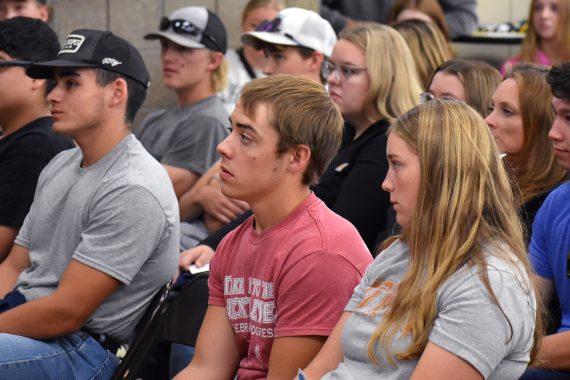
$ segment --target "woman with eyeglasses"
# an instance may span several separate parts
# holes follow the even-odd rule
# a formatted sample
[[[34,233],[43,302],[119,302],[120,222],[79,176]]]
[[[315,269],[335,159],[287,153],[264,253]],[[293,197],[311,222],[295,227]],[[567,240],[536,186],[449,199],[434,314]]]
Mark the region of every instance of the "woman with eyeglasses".
[[[340,34],[329,61],[323,66],[323,75],[328,81],[330,94],[340,109],[346,123],[342,146],[314,189],[316,195],[337,213],[353,223],[373,253],[377,234],[386,228],[386,214],[390,204],[389,195],[380,189],[380,184],[388,169],[385,157],[387,128],[397,117],[418,104],[421,90],[412,55],[402,36],[391,27],[372,23],[365,23],[343,30]]]
[[[501,81],[501,76],[497,69],[482,61],[455,59],[446,62],[439,66],[432,75],[425,92],[421,94],[421,101],[424,102],[435,99],[452,100],[457,100],[465,102],[473,108],[483,117],[487,116],[491,102],[491,96]]]
[[[487,116],[486,121],[496,141],[499,151],[505,155],[504,159],[512,171],[515,179],[514,188],[516,205],[520,208],[520,213],[526,226],[527,240],[529,242],[535,214],[551,191],[567,178],[566,171],[560,166],[548,135],[554,119],[551,90],[546,80],[547,67],[531,64],[519,64],[509,71],[492,96],[491,113]]]
[[[389,241],[370,266],[346,307],[344,313],[319,353],[304,372],[304,379],[473,379],[516,380],[536,357],[542,327],[521,225],[515,207],[509,179],[492,136],[482,118],[470,107],[458,101],[431,101],[410,110],[393,123],[389,131],[387,154],[390,167],[382,186],[390,195],[403,233]]]

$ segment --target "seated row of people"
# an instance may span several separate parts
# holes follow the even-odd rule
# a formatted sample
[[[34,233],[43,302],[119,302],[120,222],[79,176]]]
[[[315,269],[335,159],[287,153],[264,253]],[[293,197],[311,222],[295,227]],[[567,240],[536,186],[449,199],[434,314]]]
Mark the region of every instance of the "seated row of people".
[[[0,315],[0,332],[10,333],[5,337],[8,345],[21,345],[20,335],[40,342],[47,338],[58,337],[56,344],[61,346],[60,336],[83,343],[91,334],[97,341],[92,344],[94,355],[111,372],[117,361],[98,348],[111,349],[130,338],[125,328],[105,322],[98,324],[99,318],[116,313],[116,299],[125,295],[132,299],[129,326],[139,316],[152,294],[168,277],[172,254],[178,247],[177,209],[171,205],[171,184],[176,185],[171,175],[169,181],[163,169],[139,150],[138,142],[130,134],[128,127],[144,99],[145,88],[148,84],[148,73],[137,51],[127,42],[111,34],[87,30],[77,30],[68,37],[57,60],[38,64],[8,60],[15,65],[7,64],[10,69],[22,70],[27,67],[27,73],[37,79],[55,77],[55,88],[49,94],[47,99],[52,105],[52,116],[55,130],[73,138],[79,146],[68,153],[58,156],[44,171],[40,179],[33,206],[8,258],[0,267],[0,272],[5,274],[2,282],[4,293],[13,289],[4,302],[6,311]],[[329,324],[321,333],[304,335],[308,331],[304,328],[311,325],[310,318],[317,317],[317,313],[307,313],[308,323],[296,326],[297,320],[282,334],[277,333],[279,294],[290,294],[285,291],[277,292],[281,281],[282,272],[271,272],[262,280],[256,276],[260,268],[242,268],[243,263],[233,261],[243,250],[233,250],[241,242],[237,237],[232,243],[231,236],[243,234],[242,239],[251,242],[251,238],[259,238],[266,231],[292,217],[297,209],[314,198],[308,191],[308,186],[314,183],[319,174],[307,175],[314,169],[313,173],[321,173],[334,167],[334,175],[351,166],[351,162],[328,163],[333,154],[338,158],[341,152],[333,141],[342,136],[330,137],[327,146],[330,158],[318,160],[318,152],[324,151],[314,142],[323,138],[303,134],[294,136],[304,130],[308,124],[319,126],[321,130],[323,125],[331,126],[336,123],[330,119],[307,123],[319,115],[319,108],[305,110],[306,116],[286,122],[288,117],[286,112],[276,112],[286,101],[289,93],[297,93],[312,100],[303,102],[317,106],[321,97],[323,107],[338,107],[343,117],[350,124],[344,125],[344,146],[352,146],[369,133],[378,120],[386,119],[384,132],[390,123],[395,132],[390,132],[388,141],[384,141],[383,152],[387,152],[389,165],[385,171],[379,174],[370,170],[371,175],[380,175],[379,183],[388,174],[383,186],[395,205],[396,219],[402,228],[401,244],[409,246],[410,253],[403,253],[404,261],[414,262],[414,239],[421,235],[407,235],[410,211],[415,218],[414,199],[422,199],[420,190],[409,195],[407,188],[420,189],[427,185],[420,180],[432,174],[420,164],[430,160],[418,158],[429,153],[429,157],[440,157],[440,161],[449,158],[448,151],[434,153],[429,144],[423,143],[420,124],[437,125],[429,118],[437,116],[442,120],[441,124],[455,125],[458,121],[451,116],[463,117],[465,125],[477,125],[481,118],[470,115],[467,106],[433,102],[418,108],[413,108],[419,101],[420,88],[410,51],[402,37],[389,27],[372,24],[366,24],[345,30],[330,54],[330,60],[324,65],[315,65],[314,60],[302,56],[303,52],[295,49],[305,48],[302,35],[286,36],[281,28],[254,32],[243,40],[263,42],[262,46],[269,50],[268,44],[276,34],[283,34],[288,44],[277,44],[277,51],[292,49],[307,62],[306,69],[323,68],[319,76],[329,80],[330,97],[319,95],[325,93],[323,86],[310,80],[280,76],[255,82],[244,90],[243,106],[241,101],[230,119],[233,125],[229,136],[217,148],[222,157],[221,171],[219,180],[222,184],[222,191],[228,198],[237,198],[248,202],[255,215],[223,241],[222,246],[229,254],[216,256],[212,265],[212,287],[218,270],[218,300],[212,295],[212,305],[225,306],[223,312],[209,313],[204,326],[215,325],[226,318],[231,321],[245,319],[241,322],[231,325],[230,332],[243,333],[246,342],[251,336],[267,338],[262,344],[269,348],[264,351],[267,355],[256,354],[256,348],[245,346],[245,357],[238,351],[238,357],[243,359],[243,372],[260,370],[258,364],[265,365],[260,371],[271,371],[271,362],[276,373],[292,374],[295,366],[300,367],[306,366],[324,342],[323,336],[328,335],[333,327]],[[490,247],[486,245],[479,247],[479,240],[471,246],[473,250],[461,251],[464,256],[455,257],[463,264],[484,265],[489,256],[509,265],[513,253],[520,256],[516,226],[502,224],[496,229],[514,232],[506,235],[495,235],[477,230],[472,237],[481,232],[483,241],[499,245],[488,250],[494,254],[480,253]],[[174,36],[182,35],[186,38],[188,24],[181,19],[168,19],[161,22],[160,32],[168,33],[170,28]],[[416,299],[435,301],[436,292],[452,279],[459,267],[452,265],[450,271],[440,277],[441,281],[431,288],[432,294],[416,295]],[[299,337],[307,351],[297,350],[294,360],[286,361],[277,356],[275,360],[271,360],[275,343],[272,338],[283,338],[280,352],[292,360],[291,347],[297,347]],[[45,314],[47,305],[54,307],[57,312],[63,314],[58,318],[47,318],[41,325],[43,331],[26,326]],[[507,153],[507,159],[497,161],[502,165],[507,161],[521,173],[523,169],[515,167],[519,152],[507,151],[498,144],[499,150],[494,154]],[[198,351],[197,358],[204,354],[189,371],[202,371],[208,367],[211,357]],[[516,128],[519,140],[527,141],[527,135],[534,133],[530,124],[524,127],[524,122]],[[206,27],[213,16],[203,8],[192,11]],[[485,148],[487,136],[474,132],[477,138],[467,134],[479,149]],[[544,72],[532,67],[519,70],[521,78],[527,76],[532,79],[531,73],[539,73],[544,83]],[[520,203],[507,197],[506,204],[497,214],[510,215],[509,207],[516,208]],[[201,33],[201,41],[192,41],[203,46],[204,38],[220,48],[220,40],[213,35]],[[138,268],[132,264],[131,256],[135,250],[141,250],[141,244],[145,244],[144,255],[140,255]],[[244,276],[237,276],[235,283],[225,281],[225,274],[232,272],[227,268],[234,268]],[[493,366],[484,368],[462,356],[479,374],[494,370]],[[87,296],[92,302],[83,303],[74,313],[70,309],[73,302]],[[502,174],[495,171],[482,174],[499,182],[502,190]],[[421,278],[417,274],[430,267],[420,260],[415,263],[421,269],[408,277]],[[211,62],[216,61],[215,55],[222,52],[209,52],[202,47],[198,47],[198,52],[205,52]],[[308,265],[302,275],[294,276],[300,284],[300,278],[310,277],[313,271]],[[80,106],[85,99],[98,106],[89,111]],[[505,86],[512,85],[511,79],[520,86],[515,69],[512,77],[504,81]],[[492,283],[485,282],[484,278],[475,286],[484,286],[493,295]],[[131,54],[125,58],[111,49],[118,46]],[[317,293],[326,288],[321,276],[317,276],[319,281],[315,286]],[[388,84],[382,78],[401,75],[403,79]],[[283,193],[284,189],[292,190],[294,183],[301,184],[300,192]],[[359,164],[367,164],[378,158],[370,153]],[[319,230],[321,243],[333,238],[324,238],[323,231],[336,230],[332,227]],[[528,271],[523,260],[522,267],[512,266],[507,271]],[[153,283],[143,292],[138,288],[151,277]],[[521,315],[525,323],[531,321],[534,327],[535,315]],[[123,255],[109,257],[103,252],[119,250]],[[23,350],[15,350],[16,360],[27,357]],[[305,298],[301,298],[301,305],[309,311],[313,310]],[[157,256],[169,258],[161,262],[162,268],[155,267]],[[179,66],[173,65],[167,74],[174,74],[179,67],[185,67],[184,62]],[[556,152],[562,158],[565,153],[563,141]],[[419,128],[416,132],[399,129],[400,122],[408,128]],[[387,48],[390,53],[382,54],[383,59],[379,62],[377,53]],[[296,251],[284,248],[284,260]],[[431,355],[435,352],[420,344],[419,354],[425,350]],[[254,305],[264,308],[262,313],[253,318],[256,311]],[[246,103],[247,88],[251,88],[251,103]],[[232,319],[230,304],[236,306],[234,310],[239,316]],[[411,181],[412,186],[397,186],[400,181]],[[73,322],[54,327],[67,317]],[[360,184],[375,183],[371,177],[362,180]],[[461,226],[462,223],[444,222],[440,225]],[[46,284],[47,280],[50,286],[40,291],[37,284]],[[437,279],[436,272],[425,275],[427,279]],[[411,332],[421,322],[411,320]],[[340,250],[333,257],[343,257],[347,250]],[[295,300],[295,283],[288,287]],[[279,244],[291,239],[286,228],[287,237],[279,239]],[[364,257],[371,258],[368,252],[363,256],[351,256],[358,261]],[[449,134],[443,129],[440,139],[449,138]],[[529,303],[533,305],[533,292],[528,291]],[[395,292],[388,300],[398,299],[400,292]],[[405,307],[410,308],[423,306],[411,302]],[[77,286],[77,278],[85,279],[83,286]],[[288,107],[298,112],[302,112],[302,106]],[[246,285],[252,292],[240,295]],[[258,173],[272,173],[266,180]],[[497,100],[498,105],[503,109],[506,101]],[[36,370],[43,371],[41,363],[35,363]],[[513,252],[503,255],[505,245]],[[436,195],[449,201],[445,192]],[[307,253],[300,244],[299,256]],[[332,214],[327,214],[326,221],[333,222]],[[400,271],[395,282],[401,274],[404,282],[407,275]],[[428,319],[433,323],[437,314],[432,314]],[[300,10],[294,10],[298,24]],[[61,220],[51,226],[47,220]],[[334,278],[338,286],[348,285]],[[523,279],[521,287],[526,290],[527,281]],[[138,209],[139,217],[129,220]],[[148,178],[143,180],[138,176],[144,172]],[[64,227],[69,221],[74,223],[72,228]],[[497,301],[495,305],[502,309],[507,308]],[[168,56],[168,49],[163,46],[163,55]],[[402,176],[401,172],[412,173],[411,177]],[[158,205],[148,201],[149,197],[158,201]],[[158,276],[149,276],[150,271],[157,271]],[[117,319],[113,323],[125,323],[125,319]],[[540,333],[540,320],[538,322],[535,332]],[[254,290],[258,281],[260,290],[255,294]],[[379,218],[385,215],[385,211],[374,215]],[[85,334],[75,332],[83,326]],[[452,146],[459,143],[462,139],[454,139]],[[415,154],[419,165],[414,166],[415,159],[411,159]],[[279,198],[279,203],[265,202],[263,198],[275,202]],[[338,308],[337,320],[344,305]],[[280,250],[263,248],[264,252]],[[318,197],[318,184],[313,190]],[[62,255],[56,256],[52,250],[57,250]],[[460,201],[452,203],[457,207],[461,205]],[[210,334],[203,332],[208,342]],[[449,353],[453,354],[455,347],[450,347]],[[391,153],[390,146],[394,146],[395,153]],[[450,194],[461,194],[450,189]],[[497,217],[493,222],[500,222],[501,217]],[[531,307],[534,313],[540,307]],[[224,264],[215,264],[224,262],[224,257],[229,260]],[[405,108],[398,112],[399,104]],[[356,241],[351,240],[351,246],[355,246]],[[98,281],[98,286],[92,286],[94,281]],[[433,146],[451,145],[438,143]],[[304,228],[308,234],[312,228]],[[329,43],[318,46],[333,46]],[[316,225],[325,225],[323,220]],[[130,265],[121,265],[128,260]],[[429,344],[424,334],[424,343]],[[527,360],[525,355],[523,350],[523,361]],[[40,275],[36,268],[42,268]],[[460,178],[461,171],[454,179]],[[288,133],[286,127],[293,128]],[[487,153],[477,155],[487,157]],[[138,239],[138,243],[134,243],[132,239]],[[38,313],[34,317],[28,313]],[[105,50],[102,46],[108,47],[110,51]],[[186,48],[179,53],[188,52]],[[359,269],[361,265],[352,264]],[[326,129],[326,133],[335,133]],[[338,247],[344,247],[339,241]],[[281,309],[279,315],[286,312]],[[261,324],[252,324],[252,320]],[[328,117],[332,115],[329,108]],[[412,119],[408,124],[407,117]],[[397,158],[403,155],[406,159]],[[485,218],[484,212],[480,217]]]

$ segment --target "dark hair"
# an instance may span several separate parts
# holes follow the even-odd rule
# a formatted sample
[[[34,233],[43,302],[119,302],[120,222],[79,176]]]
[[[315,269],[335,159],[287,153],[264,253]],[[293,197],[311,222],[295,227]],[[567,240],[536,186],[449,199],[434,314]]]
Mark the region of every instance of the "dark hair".
[[[291,48],[296,49],[301,57],[306,60],[310,58],[314,54],[316,50],[303,46],[286,45],[276,44],[271,43],[259,40],[257,40],[253,46],[257,50],[266,50],[270,52],[281,52],[287,48]],[[323,85],[327,83],[327,79],[323,76],[321,71],[319,76],[321,81]],[[325,60],[329,59],[323,54]]]
[[[0,49],[17,60],[38,62],[51,60],[56,58],[59,50],[59,43],[56,33],[52,30],[48,24],[40,20],[27,17],[20,16],[0,21]],[[54,80],[48,80],[46,87],[46,96],[53,87]]]
[[[127,84],[128,97],[125,115],[125,120],[127,124],[132,125],[134,119],[136,114],[142,105],[146,97],[146,88],[139,82],[117,73],[99,68],[95,68],[96,76],[96,83],[101,86],[104,86],[120,78],[125,80]]]
[[[570,62],[566,62],[552,67],[547,75],[547,81],[551,87],[551,90],[554,97],[563,99],[570,100]]]

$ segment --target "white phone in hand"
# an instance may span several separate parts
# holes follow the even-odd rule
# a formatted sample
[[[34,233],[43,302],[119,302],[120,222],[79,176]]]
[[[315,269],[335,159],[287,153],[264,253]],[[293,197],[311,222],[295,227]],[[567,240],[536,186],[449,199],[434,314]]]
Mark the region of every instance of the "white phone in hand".
[[[195,274],[209,271],[209,263],[199,267],[198,268],[195,264],[191,264],[189,267],[189,271],[191,274]]]

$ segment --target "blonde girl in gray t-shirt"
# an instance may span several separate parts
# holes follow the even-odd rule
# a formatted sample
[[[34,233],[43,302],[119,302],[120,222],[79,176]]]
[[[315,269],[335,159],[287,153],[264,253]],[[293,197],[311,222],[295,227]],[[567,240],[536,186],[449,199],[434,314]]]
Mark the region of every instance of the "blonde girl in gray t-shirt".
[[[463,103],[447,101],[432,101],[412,109],[394,122],[389,133],[387,156],[390,168],[381,188],[389,192],[402,232],[376,259],[355,291],[335,329],[318,355],[305,371],[305,378],[346,379],[414,379],[437,378],[472,379],[517,379],[536,355],[536,343],[542,330],[533,286],[529,279],[530,267],[508,177],[492,137],[483,119],[472,109]]]

